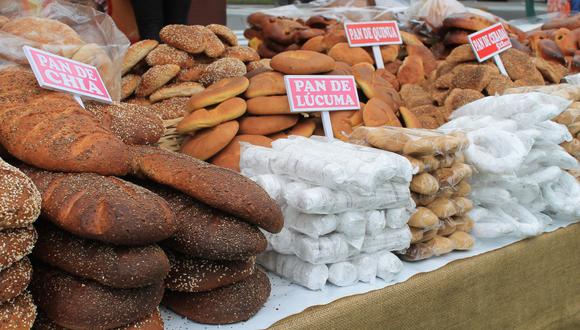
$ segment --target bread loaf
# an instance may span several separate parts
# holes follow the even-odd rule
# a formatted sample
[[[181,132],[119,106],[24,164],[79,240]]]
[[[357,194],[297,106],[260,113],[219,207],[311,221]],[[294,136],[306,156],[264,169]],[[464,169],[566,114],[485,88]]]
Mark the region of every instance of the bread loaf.
[[[216,107],[210,110],[200,109],[193,112],[180,121],[176,128],[178,132],[182,134],[199,130],[200,129],[214,127],[218,125],[235,119],[241,116],[246,112],[247,106],[245,101],[240,98],[234,97],[223,102]]]
[[[8,268],[0,271],[0,305],[10,300],[15,298],[24,292],[30,281],[32,276],[32,267],[28,258],[23,258],[23,259],[15,263]]]
[[[137,288],[152,285],[163,280],[169,271],[169,262],[163,250],[156,245],[152,245],[136,247],[118,247],[76,237],[57,228],[46,221],[40,221],[36,227],[39,233],[39,238],[33,251],[33,256],[47,264],[79,277],[93,280],[107,286],[115,288]]]
[[[207,292],[195,293],[174,292],[168,291],[164,297],[163,304],[178,314],[186,317],[193,321],[205,324],[229,324],[243,321],[248,319],[258,312],[269,297],[271,288],[268,276],[258,269],[254,274],[243,280],[235,283],[231,285]]]
[[[172,211],[164,200],[150,191],[136,185],[115,177],[105,177],[88,173],[74,174],[54,173],[27,168],[22,169],[33,181],[41,191],[43,216],[59,227],[78,236],[118,245],[143,245],[155,243],[171,236],[176,231],[176,222]]]
[[[445,237],[439,236],[435,236],[434,238],[427,242],[427,245],[431,247],[433,249],[433,253],[435,256],[439,256],[450,252],[454,249],[455,245],[452,240],[449,239]]]
[[[329,50],[328,55],[338,62],[343,62],[348,64],[352,66],[358,63],[367,63],[374,64],[374,61],[372,57],[367,51],[362,48],[358,47],[350,47],[348,43],[338,43]]]
[[[444,197],[441,197],[430,203],[427,207],[441,219],[446,218],[453,216],[457,213],[457,208],[455,203],[449,199]]]
[[[187,139],[181,146],[180,152],[201,160],[206,160],[215,155],[227,146],[233,139],[237,133],[239,128],[239,125],[237,121],[229,121],[210,128],[208,128],[197,132],[194,136]]]
[[[461,231],[457,231],[450,235],[449,238],[453,243],[454,249],[457,250],[468,250],[472,248],[475,242],[474,241],[473,237],[465,232]]]
[[[131,323],[136,322],[149,316],[156,310],[163,296],[163,281],[143,288],[133,289],[115,289],[101,285],[96,282],[77,278],[39,263],[35,263],[33,279],[31,289],[39,308],[52,320],[57,324],[63,327],[73,329],[106,329],[119,327]]]
[[[1,230],[0,233],[0,245],[3,249],[0,249],[0,271],[19,261],[31,253],[37,238],[37,231],[31,226],[26,228]]]
[[[436,193],[439,189],[439,184],[436,178],[428,173],[422,173],[413,177],[410,186],[410,190],[417,193],[425,195],[431,195]]]
[[[437,235],[441,236],[445,236],[445,237],[450,235],[456,231],[456,225],[455,221],[451,218],[441,219],[437,233]]]
[[[39,96],[13,107],[3,108],[0,112],[0,142],[9,153],[20,160],[36,167],[54,171],[77,172],[91,172],[106,175],[126,175],[129,170],[128,150],[126,145],[118,138],[99,124],[93,116],[80,107],[71,96],[59,93],[52,93]]]
[[[261,96],[249,99],[247,102],[248,106],[248,113],[254,115],[270,115],[291,114],[290,107],[287,95],[281,96]]]
[[[41,198],[39,192],[31,180],[23,173],[14,167],[0,159],[0,230],[10,228],[15,228],[26,227],[35,221],[40,214]]]
[[[208,87],[202,92],[192,95],[187,105],[186,109],[189,111],[200,109],[208,106],[222,102],[245,92],[249,85],[249,80],[244,77],[233,77],[231,78],[224,79]]]
[[[295,115],[270,115],[268,116],[249,116],[245,117],[240,120],[240,133],[244,134],[259,135],[267,135],[279,132],[294,126],[298,122],[299,116]]]
[[[0,329],[31,329],[34,323],[36,316],[36,307],[32,297],[33,296],[26,292],[16,298],[0,305]]]
[[[323,73],[333,70],[335,65],[335,61],[332,57],[316,52],[305,50],[296,50],[292,51],[283,52],[273,57],[270,63],[271,67],[275,70],[286,74],[305,75]]]
[[[190,258],[183,255],[169,253],[171,265],[171,270],[165,282],[166,288],[173,291],[186,292],[205,292],[229,285],[242,280],[253,274],[255,270],[255,258],[237,261],[215,261],[197,258]]]
[[[278,72],[264,72],[250,78],[249,86],[245,93],[245,98],[253,98],[262,96],[281,95],[286,94],[286,89],[284,81],[284,75]]]
[[[423,207],[419,207],[415,213],[410,217],[408,224],[413,227],[420,228],[430,228],[434,226],[438,223],[438,217],[432,211],[427,208]]]
[[[367,136],[367,141],[374,147],[393,152],[397,153],[401,153],[405,145],[410,139],[405,133],[399,132],[395,130],[385,129],[374,129],[370,130]]]
[[[255,227],[198,202],[188,196],[159,185],[152,185],[149,187],[166,199],[175,213],[179,224],[179,229],[172,237],[165,241],[164,245],[189,257],[216,260],[245,260],[264,251],[267,246],[267,242],[263,234]]]

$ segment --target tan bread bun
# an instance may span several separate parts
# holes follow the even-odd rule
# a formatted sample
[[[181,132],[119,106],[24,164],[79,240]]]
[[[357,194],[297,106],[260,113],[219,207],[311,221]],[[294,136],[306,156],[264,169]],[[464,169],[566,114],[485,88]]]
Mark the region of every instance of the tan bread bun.
[[[5,23],[2,27],[2,32],[16,36],[31,42],[30,45],[34,47],[41,48],[55,54],[70,58],[81,46],[85,44],[81,37],[69,26],[56,20],[52,19],[29,16],[24,17],[15,18]]]
[[[458,14],[453,14],[446,17],[443,22],[443,26],[450,28],[456,28],[463,29],[471,31],[478,31],[490,26],[495,23],[481,16],[475,14],[467,13],[456,13]]]
[[[437,136],[433,137],[426,137],[420,138],[416,140],[411,140],[407,142],[402,153],[410,155],[432,155],[443,154],[451,152],[455,152],[460,145],[461,141],[457,138],[450,136]]]
[[[276,133],[287,129],[295,125],[298,121],[299,116],[295,115],[272,115],[268,116],[251,116],[245,117],[240,120],[240,133],[244,134],[259,135],[266,135]]]
[[[148,71],[143,74],[141,83],[136,90],[136,95],[142,97],[148,96],[160,88],[176,76],[180,72],[180,67],[176,65],[170,64],[162,65],[151,67]]]
[[[209,64],[196,63],[195,62],[191,68],[186,68],[181,70],[178,75],[177,78],[178,81],[191,82],[196,82],[200,80],[201,75],[205,69],[208,65]]]
[[[397,73],[397,78],[401,85],[408,84],[417,84],[423,82],[425,79],[425,69],[421,57],[416,55],[412,55],[406,57],[403,62]]]
[[[422,156],[418,158],[418,159],[424,163],[426,173],[427,172],[431,172],[436,170],[440,168],[440,163],[438,159],[434,156],[432,155],[428,155],[426,156]]]
[[[437,236],[434,237],[434,238],[427,242],[428,246],[430,246],[433,250],[433,254],[436,256],[440,256],[451,252],[454,248],[455,244],[449,239],[445,237]]]
[[[194,82],[183,82],[166,86],[159,89],[149,96],[150,100],[154,103],[162,100],[171,98],[176,97],[188,97],[200,92],[205,89],[202,85]]]
[[[200,76],[199,81],[206,86],[213,84],[219,81],[227,78],[244,76],[247,72],[245,64],[237,58],[222,58],[208,65],[203,71]]]
[[[135,43],[129,47],[125,56],[122,69],[122,73],[123,75],[130,71],[130,70],[142,60],[154,49],[158,46],[159,42],[155,40],[142,40]]]
[[[436,193],[439,189],[439,184],[437,179],[428,173],[421,173],[421,174],[414,176],[411,182],[410,186],[410,190],[417,193],[425,195],[431,195]]]
[[[26,292],[16,298],[0,305],[0,329],[31,329],[35,321],[37,309],[35,305],[32,297],[33,296]]]
[[[336,62],[335,64],[335,68],[331,71],[326,73],[326,75],[353,75],[353,71],[351,66],[346,63],[342,62]]]
[[[400,49],[400,45],[388,45],[384,46],[380,46],[381,53],[383,60],[384,63],[388,63],[397,60],[399,53]]]
[[[465,179],[471,177],[473,173],[472,168],[468,165],[461,163],[456,163],[450,168],[442,168],[433,173],[439,182],[440,186],[455,186]]]
[[[238,217],[244,221],[259,226],[268,231],[275,233],[280,232],[283,226],[283,219],[282,212],[279,206],[265,191],[254,182],[238,173],[209,164],[189,156],[153,147],[133,146],[131,151],[133,174],[176,189],[206,204]]]
[[[412,215],[409,220],[408,225],[417,228],[431,228],[436,225],[439,221],[437,216],[433,212],[427,208],[423,207],[418,207],[416,212]]]
[[[437,229],[435,226],[435,228],[425,231],[424,230],[423,237],[420,242],[423,243],[423,242],[427,242],[434,238],[437,234]]]
[[[8,301],[15,298],[19,295],[24,292],[30,281],[32,276],[32,266],[28,258],[25,258],[15,263],[8,268],[0,271],[0,305]]]
[[[469,233],[473,228],[474,224],[474,220],[472,219],[467,215],[462,215],[464,216],[459,216],[454,218],[457,224],[457,230]]]
[[[295,135],[299,136],[308,137],[312,136],[315,130],[316,126],[316,121],[312,119],[304,119],[302,120],[301,120],[293,127],[288,131],[288,135]]]
[[[147,317],[155,311],[163,296],[163,281],[143,288],[133,289],[115,289],[101,285],[92,281],[77,278],[40,263],[35,263],[33,280],[31,284],[31,289],[39,308],[51,319],[60,326],[73,329],[105,329],[114,328],[138,321]]]
[[[448,57],[446,58],[446,62],[449,63],[457,63],[475,61],[476,59],[475,55],[470,45],[466,43],[466,45],[459,46],[452,50]]]
[[[7,268],[14,263],[19,261],[31,253],[37,238],[37,231],[31,226],[26,228],[1,230],[0,232],[0,244],[3,248],[0,251],[0,271]]]
[[[403,156],[408,159],[414,169],[417,169],[417,174],[419,174],[425,172],[425,164],[421,161],[413,157],[407,156]]]
[[[425,75],[428,76],[429,74],[437,69],[437,61],[433,54],[431,50],[422,44],[416,44],[414,45],[407,45],[406,48],[409,56],[417,56],[421,59],[423,66]]]
[[[356,47],[351,48],[348,43],[338,43],[331,48],[328,53],[328,56],[332,57],[335,61],[339,62],[343,62],[348,64],[352,66],[358,63],[367,63],[374,64],[374,61],[370,54],[363,49],[364,48]]]
[[[475,242],[473,237],[467,233],[462,231],[457,231],[448,237],[453,243],[455,251],[456,250],[469,250],[474,246]]]
[[[235,97],[223,102],[216,107],[210,110],[202,109],[196,110],[183,119],[177,126],[177,131],[182,134],[205,128],[210,128],[218,125],[224,122],[230,121],[241,116],[246,112],[247,106],[245,100]]]
[[[248,88],[245,93],[245,98],[253,98],[263,96],[282,95],[286,95],[286,89],[284,81],[284,75],[280,73],[276,72],[264,72],[250,78],[250,83]]]
[[[222,57],[226,58],[230,57],[235,58],[245,63],[247,63],[260,60],[260,57],[257,52],[253,49],[249,47],[245,46],[235,46],[233,47],[228,47],[222,55]]]
[[[193,321],[205,324],[229,324],[244,321],[250,318],[258,312],[269,297],[271,289],[270,283],[266,274],[258,269],[254,274],[243,280],[228,286],[217,289],[212,291],[199,293],[181,293],[168,291],[163,300],[163,304],[178,314],[184,316]]]
[[[26,227],[33,223],[40,215],[41,199],[40,193],[32,181],[22,172],[1,159],[0,160],[0,230],[12,228],[19,228]]]
[[[457,214],[457,208],[454,202],[447,198],[443,197],[437,199],[428,205],[427,206],[434,214],[441,219],[448,218],[453,216]]]
[[[189,53],[194,54],[202,53],[205,50],[206,46],[204,35],[208,32],[205,27],[197,25],[190,26],[184,25],[167,25],[160,30],[159,35],[161,40],[165,43],[171,46]]]
[[[454,190],[453,197],[467,197],[471,192],[471,187],[469,183],[465,180],[462,180],[459,184],[454,187],[455,188]]]
[[[291,74],[302,75],[323,73],[328,72],[333,70],[335,65],[335,61],[332,57],[312,51],[302,50],[296,50],[294,51],[289,51],[283,52],[273,57],[270,64],[273,69],[286,74]]]
[[[348,136],[353,132],[353,128],[349,119],[354,115],[355,111],[353,110],[345,110],[343,111],[330,111],[330,118],[332,125],[332,129],[334,137],[344,141],[348,141]]]
[[[401,258],[406,261],[417,261],[427,259],[433,256],[433,249],[426,243],[418,242],[411,245],[405,252],[405,254],[401,255]]]
[[[413,244],[419,242],[423,237],[423,233],[424,231],[422,229],[416,228],[411,227],[410,229],[412,236],[411,240],[411,244]]]
[[[396,109],[394,109],[388,104],[379,98],[373,98],[368,101],[363,110],[363,119],[365,126],[370,127],[375,127],[387,125],[388,126],[395,126],[400,127],[402,126],[395,114]]]
[[[188,111],[199,109],[215,104],[219,103],[243,93],[246,91],[249,85],[249,80],[244,77],[234,77],[232,78],[224,79],[208,87],[202,92],[196,94],[191,97],[188,103],[187,108]]]
[[[450,235],[456,231],[456,224],[454,220],[450,218],[446,218],[441,220],[437,231],[437,235],[446,237]]]
[[[394,130],[377,128],[370,131],[367,136],[367,141],[374,147],[393,152],[397,153],[401,153],[405,145],[410,139],[406,134]]]
[[[141,82],[141,76],[130,74],[129,74],[122,77],[121,88],[121,100],[124,100],[131,96],[135,91],[140,84]]]
[[[325,37],[321,35],[310,39],[304,43],[301,47],[301,50],[306,50],[313,51],[321,53],[324,53],[326,50],[323,46],[322,42],[324,38]]]
[[[238,135],[232,140],[228,146],[221,151],[211,159],[211,163],[217,166],[228,168],[235,171],[240,172],[239,162],[240,158],[240,142],[244,142],[255,145],[266,147],[271,147],[272,139],[261,135]]]
[[[472,201],[471,200],[464,197],[457,197],[452,199],[452,202],[454,202],[457,210],[457,215],[463,215],[467,213],[472,210],[474,206]]]
[[[186,52],[175,48],[165,44],[161,44],[151,51],[145,58],[146,63],[150,66],[170,64],[178,65],[182,68],[189,68],[194,65],[194,61],[192,57]]]
[[[118,288],[135,288],[148,286],[158,283],[163,280],[169,271],[169,260],[161,248],[156,245],[150,245],[134,247],[116,246],[105,244],[95,241],[80,238],[57,228],[46,220],[42,220],[36,226],[39,233],[39,238],[32,255],[38,260],[78,277],[93,280],[109,287]]]
[[[213,32],[216,36],[218,36],[221,41],[229,45],[230,46],[237,46],[238,44],[238,40],[235,34],[231,29],[226,26],[218,24],[211,24],[206,26],[206,28]]]
[[[226,147],[230,143],[237,133],[239,128],[239,125],[237,121],[230,121],[218,125],[214,127],[202,130],[198,132],[192,137],[187,140],[181,147],[181,152],[201,160],[206,160],[210,158]]]
[[[447,32],[444,37],[443,42],[446,45],[455,46],[460,45],[464,45],[469,43],[468,39],[469,31],[458,29],[454,29]]]
[[[166,288],[172,291],[185,292],[206,292],[230,285],[245,279],[253,274],[256,269],[254,257],[245,260],[233,261],[215,261],[197,258],[192,258],[176,253],[169,253],[171,266],[171,270],[165,281]]]
[[[287,95],[282,95],[280,96],[261,96],[253,98],[248,99],[247,102],[248,109],[247,110],[249,114],[256,115],[274,115],[289,114],[291,113]]]

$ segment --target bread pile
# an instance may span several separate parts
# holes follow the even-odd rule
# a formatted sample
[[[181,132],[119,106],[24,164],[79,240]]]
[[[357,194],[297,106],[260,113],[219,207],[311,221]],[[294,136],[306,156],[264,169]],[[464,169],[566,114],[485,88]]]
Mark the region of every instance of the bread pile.
[[[268,192],[284,209],[285,227],[279,234],[267,235],[270,251],[258,257],[258,262],[269,270],[312,290],[322,289],[327,282],[339,286],[354,285],[360,281],[373,282],[377,276],[390,282],[402,268],[402,263],[390,252],[408,248],[411,240],[411,233],[407,225],[410,213],[415,206],[410,197],[409,184],[412,173],[411,164],[404,158],[395,154],[349,144],[336,140],[329,142],[324,138],[292,136],[274,141],[271,148],[249,145],[243,145],[240,163],[243,174],[253,179]]]
[[[204,90],[205,87],[225,78],[244,76],[247,72],[264,65],[259,60],[259,56],[252,48],[238,45],[237,37],[230,29],[222,25],[213,24],[206,26],[167,25],[160,32],[161,44],[154,40],[143,40],[131,45],[125,57],[122,72],[123,76],[122,81],[123,88],[122,99],[132,98],[128,102],[143,104],[158,104],[158,109],[169,107],[175,107],[175,103],[183,105],[185,98]],[[171,111],[162,111],[163,120],[179,117],[184,113],[175,113]]]
[[[254,225],[275,232],[281,230],[283,221],[280,209],[259,186],[239,174],[213,166],[190,157],[141,144],[155,144],[160,134],[150,127],[123,126],[120,120],[139,117],[122,106],[82,109],[71,96],[38,88],[32,72],[21,68],[7,68],[0,71],[0,143],[5,150],[24,164],[19,165],[39,188],[42,199],[42,220],[38,225],[39,243],[34,251],[34,272],[32,291],[47,327],[54,326],[69,328],[111,328],[148,325],[153,329],[163,328],[157,309],[165,290],[164,279],[171,269],[167,254],[155,243],[177,238],[188,223],[196,223],[196,233],[206,236],[214,226],[216,218],[207,214],[228,214],[227,219],[219,222],[217,235],[211,236],[213,246],[223,247],[233,254],[245,251],[243,245],[234,245],[231,237],[241,232],[239,222],[249,227],[244,230],[254,233],[250,242],[266,241]],[[218,299],[203,300],[207,315],[220,323],[233,322],[248,318],[260,308],[269,295],[268,279],[258,273],[252,281],[222,290]],[[164,188],[184,198],[184,207],[207,210],[202,214],[180,214],[178,207],[154,192]],[[173,301],[183,307],[201,311],[188,294]],[[252,309],[243,313],[231,306],[242,303],[245,307],[249,297],[254,297]],[[185,236],[186,244],[196,244],[201,240]],[[150,121],[161,120],[153,115]],[[198,257],[210,257],[203,252]],[[205,215],[205,223],[198,219]],[[196,280],[204,275],[196,274]]]
[[[27,256],[31,253],[37,238],[37,234],[32,224],[40,214],[41,200],[39,192],[30,179],[22,172],[0,159],[0,329],[31,329],[36,316],[36,307],[29,292],[26,290],[32,277],[32,266]]]
[[[351,137],[351,142],[361,145],[366,145],[400,154],[410,160],[416,171],[409,186],[418,209],[411,216],[408,223],[413,234],[411,246],[401,256],[404,260],[415,261],[446,254],[454,250],[470,250],[474,244],[474,239],[468,234],[473,226],[473,220],[466,214],[474,208],[471,200],[467,198],[471,191],[469,180],[472,174],[471,166],[465,164],[463,151],[469,144],[466,136],[461,133],[442,134],[433,131],[405,129],[390,127],[379,127],[377,128],[357,128]]]

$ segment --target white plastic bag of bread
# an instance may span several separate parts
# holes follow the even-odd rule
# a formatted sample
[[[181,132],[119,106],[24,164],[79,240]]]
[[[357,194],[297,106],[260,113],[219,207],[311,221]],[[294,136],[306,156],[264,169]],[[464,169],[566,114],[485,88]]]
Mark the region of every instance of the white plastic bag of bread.
[[[534,93],[515,94],[484,98],[458,109],[452,116],[453,120],[441,128],[465,129],[471,145],[465,151],[467,162],[474,167],[472,197],[475,207],[469,214],[475,222],[474,232],[477,236],[489,238],[508,235],[523,236],[532,236],[541,234],[553,218],[564,220],[576,219],[580,214],[579,202],[577,193],[580,187],[575,178],[565,170],[577,170],[579,166],[578,161],[572,156],[566,153],[558,144],[566,145],[573,142],[571,133],[567,131],[565,126],[551,120],[561,121],[566,124],[572,123],[575,117],[573,109],[569,109],[571,102],[561,97],[548,94],[532,92]],[[486,124],[475,128],[470,122],[475,121]],[[480,115],[486,116],[484,121]]]
[[[3,46],[0,50],[0,61],[24,64],[28,63],[21,47],[27,45],[94,66],[98,69],[113,100],[118,101],[121,97],[121,71],[126,50],[129,46],[129,42],[125,35],[117,28],[111,17],[92,8],[77,4],[61,2],[44,2],[38,12],[29,9],[25,2],[11,2],[9,6],[3,6],[1,13],[7,20],[0,28],[0,38]]]

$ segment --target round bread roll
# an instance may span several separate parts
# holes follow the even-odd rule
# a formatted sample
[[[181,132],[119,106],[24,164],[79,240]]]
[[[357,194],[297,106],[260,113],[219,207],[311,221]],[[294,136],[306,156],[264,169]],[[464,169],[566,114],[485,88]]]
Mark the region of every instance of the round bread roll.
[[[218,125],[198,132],[192,137],[187,140],[181,147],[180,152],[201,160],[206,160],[210,158],[226,147],[230,143],[237,133],[239,129],[239,123],[236,121],[230,121]]]
[[[136,289],[116,289],[104,286],[93,281],[77,278],[60,271],[48,267],[39,263],[34,265],[34,273],[31,288],[39,308],[55,323],[65,328],[78,329],[106,329],[119,327],[142,320],[152,314],[157,308],[163,296],[164,286],[162,281],[153,285]]]
[[[155,284],[163,280],[169,271],[169,262],[163,250],[156,245],[152,245],[140,247],[131,247],[113,246],[94,241],[79,238],[59,229],[46,221],[40,221],[37,227],[39,234],[39,238],[33,251],[33,256],[47,264],[79,277],[93,280],[107,286],[115,288],[139,288]]]
[[[247,110],[248,113],[254,115],[274,115],[289,114],[291,113],[287,95],[282,95],[280,96],[261,96],[248,99],[247,102],[248,109]]]
[[[124,58],[122,70],[123,75],[128,72],[136,65],[142,60],[154,49],[158,46],[159,42],[155,40],[142,40],[137,42],[130,46]]]
[[[122,77],[121,88],[121,100],[123,100],[129,97],[134,93],[138,86],[141,82],[141,76],[136,75],[132,74],[128,74]]]
[[[410,190],[416,193],[426,195],[431,195],[436,193],[439,189],[439,183],[437,179],[428,173],[420,173],[422,174],[415,175],[412,180],[410,186]]]
[[[227,58],[235,58],[245,63],[256,61],[260,60],[260,57],[257,52],[253,49],[249,47],[245,46],[236,46],[232,47],[228,47],[222,55],[222,57]]]
[[[243,280],[228,286],[217,289],[212,291],[199,293],[192,293],[174,292],[168,291],[163,300],[163,304],[178,314],[184,316],[193,321],[205,324],[227,324],[239,322],[247,320],[259,311],[269,297],[271,289],[270,283],[266,274],[258,269],[254,274]]]
[[[160,116],[162,120],[169,120],[178,118],[182,117],[187,114],[186,107],[187,102],[189,101],[189,97],[174,97],[172,98],[163,100],[153,104],[149,106],[154,110],[154,112]]]
[[[245,77],[231,77],[233,78],[224,79],[208,87],[203,91],[192,96],[187,105],[187,110],[191,111],[203,108],[215,104],[219,103],[243,93],[246,91],[249,85],[249,80]]]
[[[180,69],[179,65],[169,64],[164,65],[160,65],[152,67],[143,74],[142,79],[140,84],[136,90],[136,95],[140,97],[148,96],[160,88],[172,79],[179,73]]]
[[[293,126],[297,123],[299,116],[295,115],[272,115],[268,116],[251,116],[245,117],[240,120],[240,133],[244,134],[259,135],[266,135],[276,133],[287,129]]]
[[[27,255],[31,253],[37,238],[37,231],[31,226],[26,228],[1,230],[0,233],[0,245],[3,249],[0,249],[0,271],[19,261]]]
[[[313,135],[316,128],[316,120],[314,119],[303,119],[297,124],[288,131],[288,135],[294,135],[298,136],[309,137]]]
[[[236,58],[229,57],[220,59],[207,66],[201,74],[199,81],[206,86],[213,84],[219,81],[227,78],[244,76],[247,73],[245,64],[240,60]]]
[[[204,109],[200,109],[193,112],[183,119],[176,127],[177,131],[182,134],[205,128],[210,128],[220,124],[237,118],[241,116],[246,112],[247,106],[245,100],[235,97],[223,102],[213,109],[208,110]]]
[[[218,24],[211,24],[206,26],[207,30],[208,29],[216,35],[223,42],[229,45],[230,46],[237,46],[238,44],[238,40],[235,34],[231,29],[226,26]]]
[[[267,246],[267,239],[257,227],[241,221],[234,217],[200,203],[188,196],[159,186],[150,188],[168,201],[172,209],[176,210],[176,217],[180,224],[180,228],[175,235],[164,242],[164,246],[193,258],[201,258],[213,260],[244,260],[263,252]]]
[[[221,56],[225,51],[225,46],[215,33],[208,29],[204,27],[203,34],[204,41],[205,45],[204,54],[211,58],[216,58]]]
[[[255,269],[255,258],[250,258],[246,260],[234,261],[215,261],[198,258],[190,258],[183,255],[168,253],[171,265],[171,270],[165,281],[166,288],[172,291],[187,292],[205,292],[217,289],[245,279],[254,273]]]
[[[250,78],[250,83],[248,88],[245,93],[245,97],[250,99],[263,96],[282,95],[286,95],[286,89],[284,79],[284,75],[278,72],[264,72]]]
[[[174,25],[168,25],[162,28],[159,33],[160,39],[165,43],[173,47],[187,52],[193,54],[198,54],[204,52],[206,45],[204,36],[207,30],[204,26],[194,25],[190,26],[173,24]]]
[[[32,266],[28,258],[23,258],[23,259],[15,263],[7,269],[0,271],[0,304],[1,304],[18,296],[27,288],[32,276]]]
[[[335,61],[332,57],[312,51],[304,50],[297,50],[293,51],[287,51],[279,54],[273,57],[270,64],[273,69],[286,74],[306,75],[311,74],[325,73],[333,70],[335,66]]]
[[[313,51],[321,53],[325,53],[325,49],[323,46],[322,42],[324,38],[324,36],[323,35],[319,35],[306,41],[301,47],[302,50],[306,50]]]
[[[495,23],[483,17],[478,15],[465,12],[466,13],[458,13],[450,15],[445,18],[443,22],[443,26],[449,28],[455,28],[462,29],[470,31],[478,31],[490,26]]]
[[[31,329],[34,323],[36,316],[36,311],[37,309],[33,301],[32,295],[26,292],[14,299],[0,305],[0,329]]]
[[[468,44],[468,35],[471,33],[468,31],[459,29],[455,29],[448,32],[447,32],[442,42],[446,45],[461,45]]]
[[[223,167],[228,168],[235,171],[240,172],[239,162],[240,158],[240,142],[244,142],[255,145],[267,147],[271,147],[272,139],[261,135],[238,135],[232,140],[228,146],[221,151],[211,159],[211,164]]]
[[[262,59],[260,60],[251,62],[246,65],[247,71],[246,77],[249,78],[262,73],[265,72],[273,71],[273,70],[270,65],[270,63],[271,59]]]
[[[36,220],[40,214],[41,201],[41,197],[40,193],[32,181],[21,171],[0,159],[0,230],[11,228],[19,228],[28,226]]]
[[[335,67],[332,71],[331,71],[325,74],[330,75],[353,75],[353,71],[352,68],[349,64],[342,62],[336,62]]]
[[[175,48],[165,44],[161,44],[150,52],[149,52],[145,58],[146,63],[150,66],[170,64],[178,65],[182,68],[189,68],[193,66],[194,62],[193,58],[186,52]]]
[[[154,103],[166,99],[177,97],[189,97],[204,90],[204,88],[201,84],[194,82],[183,82],[179,83],[173,84],[160,88],[149,96],[150,100]]]
[[[137,322],[119,327],[114,330],[164,330],[164,323],[158,308],[155,312],[148,317]],[[43,313],[39,312],[35,322],[34,323],[34,330],[69,330],[66,328],[58,325],[51,320]]]
[[[436,225],[439,221],[438,217],[430,209],[423,207],[418,207],[416,211],[410,218],[408,224],[410,226],[423,229],[427,228],[431,228]]]
[[[342,111],[334,111],[330,112],[330,118],[332,125],[332,129],[334,137],[344,141],[348,141],[348,136],[353,132],[353,128],[351,124],[350,118],[354,115],[356,111],[352,110],[344,110]]]
[[[328,53],[328,56],[332,57],[335,61],[339,62],[343,62],[348,64],[352,66],[359,63],[367,63],[374,64],[374,61],[370,54],[361,47],[350,47],[348,43],[338,43],[331,48]]]
[[[208,65],[209,64],[199,63],[194,63],[192,67],[190,68],[186,68],[181,70],[178,75],[177,78],[178,81],[191,82],[196,82],[200,80],[201,75],[205,69]]]

